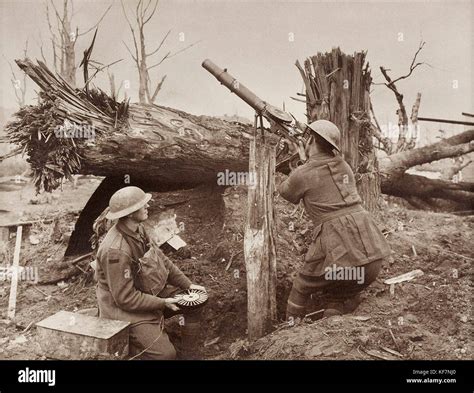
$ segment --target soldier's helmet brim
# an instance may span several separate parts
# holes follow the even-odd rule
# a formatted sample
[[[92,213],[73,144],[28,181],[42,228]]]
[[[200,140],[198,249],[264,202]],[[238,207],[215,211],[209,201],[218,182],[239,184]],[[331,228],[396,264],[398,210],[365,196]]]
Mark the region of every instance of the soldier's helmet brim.
[[[112,220],[113,220],[124,217],[140,209],[144,206],[151,200],[152,196],[150,193],[145,193],[145,195],[143,199],[128,207],[119,211],[115,212],[113,212],[109,211],[106,216],[107,219]]]
[[[339,152],[341,152],[341,150],[338,144],[333,141],[326,133],[322,132],[319,131],[312,127],[308,124],[306,124],[310,131],[314,133],[321,138],[331,146]],[[339,135],[339,139],[340,137],[340,132],[338,129]]]

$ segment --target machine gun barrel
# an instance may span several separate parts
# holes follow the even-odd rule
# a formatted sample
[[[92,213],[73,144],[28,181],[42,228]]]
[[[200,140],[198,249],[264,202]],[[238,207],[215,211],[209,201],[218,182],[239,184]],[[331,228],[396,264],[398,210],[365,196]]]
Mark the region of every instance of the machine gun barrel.
[[[267,103],[261,99],[246,87],[235,79],[233,76],[228,73],[226,69],[222,69],[207,58],[202,64],[202,67],[206,69],[210,73],[220,82],[225,86],[233,93],[234,93],[259,113],[264,112]]]
[[[260,115],[264,117],[272,124],[276,126],[275,130],[284,135],[286,139],[290,140],[295,143],[298,143],[297,136],[303,136],[304,133],[300,133],[296,128],[297,124],[295,118],[295,126],[291,124],[293,121],[293,117],[289,114],[264,101],[255,94],[226,71],[226,69],[222,69],[212,62],[211,60],[207,59],[202,64],[203,67],[215,77],[218,81],[229,89],[233,93],[234,93],[254,109]]]
[[[228,69],[222,69],[207,58],[201,66],[214,76],[217,80],[249,105],[260,115],[264,117],[269,121],[271,126],[270,131],[292,142],[293,146],[298,147],[301,142],[305,143],[306,128],[302,129],[304,125],[297,122],[292,115],[269,104],[260,98],[226,71]],[[290,168],[292,168],[291,163],[297,159],[296,166],[300,163],[299,158],[302,154],[294,153],[288,159]]]

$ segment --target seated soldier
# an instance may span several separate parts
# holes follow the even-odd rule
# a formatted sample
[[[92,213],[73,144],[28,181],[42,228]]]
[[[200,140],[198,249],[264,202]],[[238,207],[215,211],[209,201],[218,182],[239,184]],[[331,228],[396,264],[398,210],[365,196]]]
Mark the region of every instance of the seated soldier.
[[[130,322],[130,354],[140,359],[176,359],[176,351],[163,326],[164,318],[181,312],[173,296],[177,291],[191,288],[205,290],[202,286],[194,284],[169,260],[147,234],[142,224],[148,217],[147,207],[152,194],[146,194],[138,187],[129,186],[121,189],[112,196],[109,203],[109,210],[106,217],[111,220],[119,219],[116,224],[110,228],[100,245],[97,254],[97,269],[96,274],[98,282],[96,290],[100,317]],[[187,358],[195,357],[200,329],[200,319],[199,310],[185,314],[182,329],[182,346]]]

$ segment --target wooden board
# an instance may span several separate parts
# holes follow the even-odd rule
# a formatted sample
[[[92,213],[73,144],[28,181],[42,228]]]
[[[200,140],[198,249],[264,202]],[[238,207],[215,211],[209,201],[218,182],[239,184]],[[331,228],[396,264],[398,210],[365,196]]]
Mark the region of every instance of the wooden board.
[[[388,279],[383,282],[388,285],[409,281],[424,274],[420,269],[416,269],[407,273]]]
[[[12,267],[12,274],[10,294],[9,298],[8,311],[8,318],[11,319],[15,318],[16,308],[17,288],[18,284],[19,266],[19,261],[21,245],[22,235],[22,226],[18,226],[17,231],[13,262]]]

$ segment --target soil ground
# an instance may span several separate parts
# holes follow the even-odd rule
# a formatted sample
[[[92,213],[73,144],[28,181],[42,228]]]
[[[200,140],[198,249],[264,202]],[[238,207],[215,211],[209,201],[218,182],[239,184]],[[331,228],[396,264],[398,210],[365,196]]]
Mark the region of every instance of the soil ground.
[[[250,344],[246,339],[246,281],[243,254],[243,234],[246,211],[246,191],[238,188],[204,188],[160,194],[155,193],[150,210],[151,225],[164,210],[176,213],[178,222],[185,223],[181,237],[189,244],[179,251],[165,250],[172,259],[194,282],[206,286],[211,298],[204,311],[205,343],[201,357],[208,359],[472,359],[470,340],[472,330],[471,297],[472,291],[471,264],[474,257],[470,240],[473,236],[474,221],[472,217],[412,210],[391,202],[385,202],[376,219],[392,247],[393,253],[377,280],[365,291],[363,303],[351,314],[312,321],[306,320],[291,327],[283,321],[286,302],[291,285],[292,276],[301,263],[312,233],[312,226],[301,209],[277,197],[275,201],[278,266],[278,320],[272,333]],[[3,210],[0,219],[11,222],[19,210],[24,212],[23,219],[40,220],[24,228],[20,265],[36,269],[38,282],[22,279],[19,283],[15,322],[6,320],[10,280],[0,281],[0,359],[45,359],[36,340],[35,323],[60,310],[75,311],[96,306],[95,289],[87,259],[74,266],[62,257],[79,211],[99,184],[99,180],[86,178],[79,181],[77,190],[69,182],[52,197],[35,198],[31,185],[11,185],[1,192]],[[410,281],[395,285],[393,293],[383,280],[420,268],[425,274]],[[1,267],[11,262],[15,240],[13,227],[9,242],[0,252]]]

